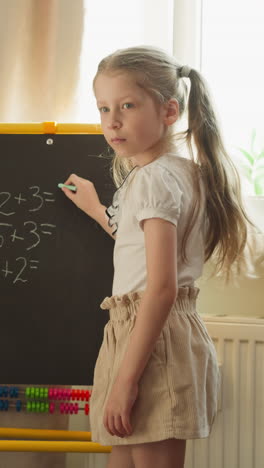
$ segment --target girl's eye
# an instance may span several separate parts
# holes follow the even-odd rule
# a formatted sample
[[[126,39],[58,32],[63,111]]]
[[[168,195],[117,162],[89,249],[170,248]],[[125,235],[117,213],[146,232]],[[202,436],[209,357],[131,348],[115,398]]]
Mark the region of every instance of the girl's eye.
[[[131,103],[126,103],[122,106],[125,107],[127,109],[131,108],[132,106],[133,108],[133,104]]]
[[[103,106],[99,108],[99,112],[101,113],[105,113],[109,111],[109,108],[105,106]],[[124,103],[122,107],[126,109],[129,109],[133,107],[134,105],[131,103]]]
[[[108,108],[104,106],[100,108],[99,107],[99,111],[103,113],[107,112]]]

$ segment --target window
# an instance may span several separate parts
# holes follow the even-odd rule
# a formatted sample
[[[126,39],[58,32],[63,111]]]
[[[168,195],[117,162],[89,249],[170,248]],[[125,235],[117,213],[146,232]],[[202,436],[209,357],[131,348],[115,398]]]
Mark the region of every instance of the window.
[[[201,71],[207,80],[211,89],[214,98],[227,148],[235,160],[241,155],[238,146],[249,150],[253,128],[256,130],[256,150],[261,150],[264,146],[263,116],[264,98],[264,47],[263,33],[264,15],[263,2],[259,0],[246,1],[242,0],[202,0],[201,31],[202,35],[201,48]]]

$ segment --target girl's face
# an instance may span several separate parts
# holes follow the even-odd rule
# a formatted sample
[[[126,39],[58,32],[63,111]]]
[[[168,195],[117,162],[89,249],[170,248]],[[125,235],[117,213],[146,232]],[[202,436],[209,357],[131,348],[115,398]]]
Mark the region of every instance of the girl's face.
[[[128,73],[122,72],[118,72],[109,74],[100,73],[95,81],[94,90],[101,119],[101,124],[104,135],[108,143],[119,157],[133,158],[138,165],[142,166],[152,161],[155,157],[159,155],[161,138],[164,136],[167,126],[165,122],[167,113],[165,105],[157,104],[151,96],[142,88],[137,83],[135,78]]]

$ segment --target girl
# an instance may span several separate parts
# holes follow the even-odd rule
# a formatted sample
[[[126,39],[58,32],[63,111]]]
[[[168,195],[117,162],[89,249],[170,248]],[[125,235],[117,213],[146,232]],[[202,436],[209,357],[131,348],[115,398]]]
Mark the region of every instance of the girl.
[[[109,310],[110,319],[105,328],[103,341],[96,363],[90,415],[93,442],[114,446],[108,464],[108,468],[180,468],[184,466],[186,439],[207,437],[211,431],[217,408],[218,380],[218,367],[215,349],[203,323],[196,311],[196,300],[199,290],[194,283],[202,273],[203,265],[213,254],[217,259],[217,270],[228,272],[232,264],[241,256],[246,242],[247,232],[246,225],[247,217],[242,207],[238,176],[224,148],[206,86],[202,76],[196,70],[180,65],[163,51],[152,47],[141,46],[117,51],[100,62],[93,85],[105,138],[114,151],[113,173],[116,186],[120,185],[109,208],[102,206],[92,182],[72,174],[65,183],[77,185],[76,194],[65,188],[64,192],[76,205],[93,218],[115,239],[113,295],[104,299],[100,308]],[[174,125],[188,108],[188,129],[175,136]],[[184,137],[190,154],[188,159],[179,154],[179,137]],[[187,83],[187,76],[190,82],[189,97]]]

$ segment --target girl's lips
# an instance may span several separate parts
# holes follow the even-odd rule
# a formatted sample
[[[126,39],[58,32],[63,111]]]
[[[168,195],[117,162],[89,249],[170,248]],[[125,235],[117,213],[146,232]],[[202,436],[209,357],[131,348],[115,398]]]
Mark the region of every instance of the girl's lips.
[[[115,138],[111,140],[113,143],[119,143],[127,140],[119,138]]]

